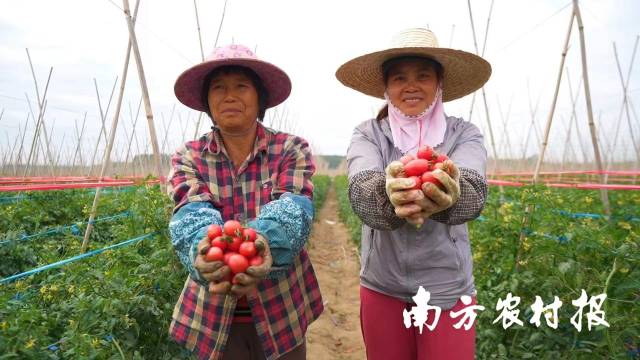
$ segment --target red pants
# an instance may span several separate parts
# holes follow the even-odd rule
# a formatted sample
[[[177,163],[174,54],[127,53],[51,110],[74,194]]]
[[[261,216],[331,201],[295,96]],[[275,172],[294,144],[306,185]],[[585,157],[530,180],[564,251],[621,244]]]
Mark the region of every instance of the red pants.
[[[475,359],[475,324],[466,332],[463,327],[456,329],[452,326],[460,321],[461,317],[455,319],[450,317],[450,312],[459,310],[466,307],[459,299],[452,309],[441,312],[437,325],[431,332],[425,325],[421,335],[418,328],[413,326],[406,328],[403,319],[403,309],[410,311],[413,304],[408,304],[401,300],[376,292],[361,286],[360,291],[361,305],[360,309],[361,327],[368,360],[385,360],[389,359],[404,360]],[[432,324],[434,311],[430,309],[427,324]],[[474,296],[471,304],[467,306],[476,305],[476,300]]]

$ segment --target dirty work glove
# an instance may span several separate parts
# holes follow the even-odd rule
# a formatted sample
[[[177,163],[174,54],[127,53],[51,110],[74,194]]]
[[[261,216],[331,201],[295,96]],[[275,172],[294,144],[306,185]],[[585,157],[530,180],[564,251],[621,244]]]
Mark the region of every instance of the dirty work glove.
[[[398,161],[393,161],[385,168],[386,178],[386,193],[395,210],[395,214],[399,217],[405,219],[409,222],[415,224],[422,223],[422,213],[423,209],[418,202],[425,199],[425,193],[419,189],[412,189],[415,185],[414,180],[404,177],[404,171],[403,164]]]
[[[250,266],[244,274],[239,274],[236,276],[237,284],[232,285],[230,280],[231,276],[231,269],[221,261],[206,262],[205,255],[210,246],[207,236],[198,244],[198,254],[194,266],[199,272],[202,278],[209,281],[209,291],[218,294],[226,294],[231,292],[238,297],[245,295],[254,289],[259,281],[267,275],[272,265],[272,257],[269,248],[268,243],[264,237],[259,234],[255,242],[258,253],[263,257],[263,263],[258,266]]]
[[[443,211],[454,205],[458,200],[460,196],[460,183],[459,185],[460,174],[458,169],[451,160],[445,160],[443,169],[447,171],[437,169],[432,172],[433,176],[442,184],[442,188],[430,182],[426,182],[422,184],[422,190],[425,196],[424,199],[417,201],[421,208],[421,213],[423,218],[427,218],[435,213]]]
[[[258,234],[255,244],[259,255],[263,258],[263,264],[256,266],[250,266],[245,273],[237,274],[236,277],[237,284],[234,284],[231,288],[231,292],[239,298],[255,290],[259,281],[266,277],[270,270],[273,262],[268,242],[264,237]]]

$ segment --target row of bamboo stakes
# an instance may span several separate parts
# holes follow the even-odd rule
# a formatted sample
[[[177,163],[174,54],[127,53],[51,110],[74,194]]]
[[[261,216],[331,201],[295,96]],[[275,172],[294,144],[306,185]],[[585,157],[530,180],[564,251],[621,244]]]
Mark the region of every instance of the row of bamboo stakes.
[[[132,16],[128,0],[123,0],[123,10],[129,36],[116,104],[110,131],[106,130],[106,119],[118,80],[117,77],[115,81],[104,112],[95,78],[94,83],[98,100],[101,124],[100,131],[89,166],[89,176],[93,171],[93,166],[100,142],[103,136],[107,143],[104,151],[98,178],[104,178],[111,163],[111,157],[120,115],[130,59],[132,51],[136,66],[142,95],[138,108],[137,115],[143,103],[149,131],[149,138],[153,153],[153,170],[163,184],[165,178],[160,155],[167,150],[167,131],[173,120],[174,107],[168,124],[163,128],[165,137],[161,144],[158,142],[151,103],[142,60],[135,31],[135,24],[140,0],[136,1]],[[535,123],[539,100],[533,105],[529,90],[529,110],[531,119],[521,157],[523,165],[532,133],[541,146],[532,178],[533,183],[538,183],[541,169],[544,160],[557,101],[574,20],[578,25],[582,65],[582,76],[577,87],[583,86],[594,157],[597,169],[601,171],[608,170],[613,162],[613,151],[608,151],[609,158],[603,161],[594,120],[590,93],[583,25],[578,0],[573,0],[573,6],[561,58],[553,99],[542,138],[540,132]],[[38,153],[43,153],[46,158],[51,175],[55,176],[54,166],[60,163],[61,150],[57,155],[55,160],[50,148],[50,137],[44,124],[44,118],[47,106],[47,95],[53,68],[51,68],[41,97],[30,55],[27,48],[27,54],[36,92],[38,115],[33,114],[30,98],[26,96],[30,111],[24,128],[18,158],[21,158],[29,115],[35,122],[35,132],[22,174],[26,178],[37,159]],[[614,139],[606,145],[609,150],[616,148],[623,116],[626,116],[635,154],[636,168],[640,168],[639,157],[640,147],[633,133],[632,109],[635,116],[635,110],[628,96],[628,85],[639,39],[637,36],[631,62],[625,79],[622,72],[615,43],[613,45],[616,62],[623,93],[623,102],[618,118]],[[573,92],[568,69],[567,78],[572,109],[569,124],[565,126],[567,142],[561,157],[563,169],[570,152],[577,158],[577,153],[569,141],[575,128],[578,139],[582,139],[577,121],[576,104],[580,91]],[[485,88],[480,89],[482,97],[490,145],[493,156],[493,169],[496,173],[500,172],[498,147],[495,140]],[[478,44],[470,0],[467,0],[475,53],[483,57],[485,52],[493,7],[492,0],[485,27],[485,34],[481,51]],[[511,100],[505,113],[498,98],[497,103],[503,129],[501,147],[504,154],[515,155],[506,132],[511,106]],[[87,251],[94,220],[97,215],[101,188],[97,188],[90,214],[89,224],[83,238],[82,251]],[[72,162],[72,169],[78,160],[84,164],[80,148],[85,129],[86,112],[80,130],[76,124],[76,136],[78,140]],[[125,135],[128,139],[125,162],[128,162],[134,138],[140,155],[138,139],[135,133],[138,118],[136,114],[131,133]],[[204,55],[197,3],[193,0],[201,59],[204,60]],[[610,214],[607,191],[602,189],[601,198],[606,214]],[[11,160],[18,141],[19,136],[15,138],[11,156],[4,154],[2,166],[3,171],[7,160]],[[224,6],[215,41],[216,47],[223,22],[227,4],[226,0]],[[523,229],[527,226],[532,208],[528,205],[523,222]],[[476,96],[474,92],[471,102],[468,121],[472,120]],[[194,137],[197,137],[203,115],[199,112]],[[587,151],[579,140],[580,152],[583,159],[587,160]],[[601,182],[606,183],[608,179],[606,175],[600,175]],[[145,168],[138,156],[139,168]],[[520,241],[526,236],[522,231]],[[132,120],[134,114],[129,106]],[[451,42],[453,37],[454,26],[451,35]],[[0,115],[1,121],[4,110]],[[14,176],[16,168],[14,163]],[[183,127],[183,139],[185,134]]]

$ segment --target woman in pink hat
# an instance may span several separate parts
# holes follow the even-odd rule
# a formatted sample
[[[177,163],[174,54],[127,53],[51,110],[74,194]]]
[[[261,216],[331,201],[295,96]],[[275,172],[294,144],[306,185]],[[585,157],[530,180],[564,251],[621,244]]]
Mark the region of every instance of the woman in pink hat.
[[[274,65],[257,58],[250,49],[241,45],[231,45],[215,49],[207,60],[188,69],[179,76],[175,84],[175,94],[182,103],[195,110],[206,112],[213,122],[212,130],[198,139],[185,144],[173,155],[169,194],[175,202],[174,214],[169,225],[172,241],[180,260],[189,273],[183,290],[175,307],[170,328],[170,335],[201,359],[306,359],[305,336],[307,328],[323,311],[323,304],[315,274],[307,253],[303,247],[309,235],[314,210],[312,202],[313,188],[311,181],[315,168],[308,143],[302,138],[267,128],[261,124],[266,110],[283,102],[291,92],[291,83],[286,73]],[[222,224],[229,220],[237,220],[256,230],[258,237],[255,243],[265,261],[261,265],[249,267],[244,274],[237,274],[232,285],[228,279],[231,269],[221,261],[207,262],[203,253],[208,246],[207,229],[212,224]]]
[[[384,106],[377,117],[359,124],[354,130],[347,155],[350,199],[353,209],[362,221],[361,312],[361,325],[368,360],[459,359],[473,359],[475,354],[475,327],[471,324],[475,316],[475,289],[472,271],[472,259],[466,223],[478,217],[485,203],[487,188],[485,172],[487,154],[483,142],[483,137],[476,126],[459,118],[445,115],[443,103],[467,95],[480,88],[489,78],[491,70],[490,64],[478,56],[462,51],[439,47],[434,34],[427,29],[410,29],[397,34],[389,48],[358,57],[341,66],[335,75],[343,84],[363,93],[386,100]],[[428,175],[421,186],[413,179],[405,177],[416,164],[432,161],[432,148],[438,153],[448,155],[442,170],[437,169]],[[423,160],[406,166],[399,160],[402,156],[417,156]]]

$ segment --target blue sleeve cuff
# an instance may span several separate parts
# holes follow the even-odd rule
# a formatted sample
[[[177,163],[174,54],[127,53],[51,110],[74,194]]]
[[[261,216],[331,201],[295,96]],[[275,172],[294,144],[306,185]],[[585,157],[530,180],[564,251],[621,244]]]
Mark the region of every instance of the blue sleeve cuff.
[[[193,202],[185,205],[178,210],[173,216],[169,224],[169,228],[171,236],[171,240],[180,261],[194,280],[202,285],[206,285],[207,282],[201,278],[198,272],[193,265],[197,256],[197,246],[200,241],[206,234],[208,226],[212,224],[223,224],[222,218],[219,212],[208,202]]]
[[[314,213],[314,209],[313,202],[306,196],[302,195],[298,195],[291,193],[287,192],[282,194],[281,198],[288,198],[292,200],[296,204],[302,208],[306,215],[308,221],[311,225],[315,214]]]
[[[304,196],[285,193],[280,198],[269,203],[262,208],[258,217],[247,225],[253,228],[268,241],[273,261],[272,271],[268,277],[273,278],[280,275],[293,264],[295,258],[303,248],[308,238],[312,222],[314,209],[310,199]]]

